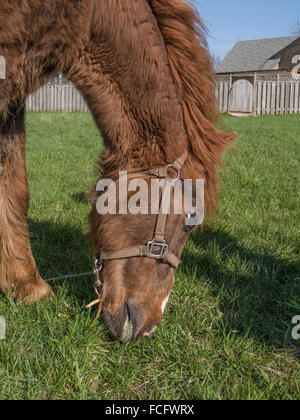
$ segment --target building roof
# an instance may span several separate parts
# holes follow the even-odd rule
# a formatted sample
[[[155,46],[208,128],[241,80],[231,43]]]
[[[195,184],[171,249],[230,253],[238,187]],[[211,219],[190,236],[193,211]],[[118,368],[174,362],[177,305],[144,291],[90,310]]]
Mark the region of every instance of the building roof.
[[[217,73],[230,73],[265,70],[274,70],[281,59],[276,55],[280,52],[300,38],[299,36],[291,36],[287,37],[266,39],[262,39],[238,42],[228,54],[222,62],[217,68]]]

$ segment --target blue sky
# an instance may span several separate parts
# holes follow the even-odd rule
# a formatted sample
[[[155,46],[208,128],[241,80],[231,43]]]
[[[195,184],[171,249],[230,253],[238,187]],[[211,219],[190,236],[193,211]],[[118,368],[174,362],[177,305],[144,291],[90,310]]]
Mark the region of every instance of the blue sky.
[[[236,42],[244,40],[288,36],[290,35],[290,27],[300,16],[300,0],[194,0],[199,12],[209,29],[212,38],[208,39],[211,51],[223,58]]]

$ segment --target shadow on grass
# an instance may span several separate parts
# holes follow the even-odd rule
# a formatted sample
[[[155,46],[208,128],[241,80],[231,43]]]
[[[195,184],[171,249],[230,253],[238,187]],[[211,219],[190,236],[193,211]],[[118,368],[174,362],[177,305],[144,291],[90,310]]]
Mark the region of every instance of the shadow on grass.
[[[83,273],[93,270],[89,252],[89,245],[87,239],[80,230],[72,226],[65,225],[54,222],[37,222],[30,220],[29,225],[32,248],[39,272],[44,279],[54,278],[60,276]],[[94,277],[92,275],[66,280],[57,280],[50,283],[54,290],[63,286],[67,291],[68,295],[74,297],[80,306],[84,308],[85,304],[91,301],[94,297],[93,290]]]
[[[219,230],[215,231],[208,228],[204,228],[193,235],[190,240],[197,249],[204,251],[197,256],[187,249],[183,253],[183,267],[185,273],[197,272],[197,278],[201,277],[208,281],[212,294],[218,297],[223,315],[223,327],[226,333],[234,331],[243,336],[252,337],[255,341],[278,347],[288,346],[293,349],[299,354],[300,349],[296,347],[296,342],[291,339],[292,319],[295,315],[300,314],[300,295],[299,274],[300,268],[298,264],[289,262],[266,253],[254,253],[239,245],[235,238]]]
[[[81,193],[76,193],[72,194],[72,199],[77,203],[89,203],[88,196],[88,192],[79,192]]]
[[[190,240],[197,250],[201,250],[198,257],[186,248],[183,255],[183,271],[186,275],[196,271],[198,277],[204,278],[208,283],[212,293],[219,299],[220,309],[223,313],[223,323],[222,327],[227,334],[234,331],[243,336],[251,337],[256,341],[279,347],[296,345],[291,338],[291,321],[294,316],[300,313],[299,269],[297,265],[264,253],[254,253],[239,245],[235,239],[220,230],[216,231],[207,228],[193,235]],[[76,274],[89,271],[92,267],[87,239],[81,231],[72,226],[68,226],[57,223],[40,223],[31,221],[29,225],[32,238],[33,251],[40,274],[46,279],[62,275]],[[64,288],[69,296],[75,299],[80,307],[84,308],[85,304],[93,300],[93,276],[76,279],[55,281],[52,285],[55,290],[60,287]]]

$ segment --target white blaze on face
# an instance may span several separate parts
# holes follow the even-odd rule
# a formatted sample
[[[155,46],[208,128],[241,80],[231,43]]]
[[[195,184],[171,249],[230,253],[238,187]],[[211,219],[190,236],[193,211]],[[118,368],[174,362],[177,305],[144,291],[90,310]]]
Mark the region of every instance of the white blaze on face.
[[[170,294],[164,299],[163,303],[162,301],[161,311],[162,309],[162,313],[163,315],[166,308],[167,304],[169,300]]]
[[[163,315],[169,300],[171,292],[170,292],[167,297],[163,300],[161,308],[162,312],[162,316]],[[174,275],[173,277],[173,281],[172,288],[174,284],[175,279],[174,281]]]

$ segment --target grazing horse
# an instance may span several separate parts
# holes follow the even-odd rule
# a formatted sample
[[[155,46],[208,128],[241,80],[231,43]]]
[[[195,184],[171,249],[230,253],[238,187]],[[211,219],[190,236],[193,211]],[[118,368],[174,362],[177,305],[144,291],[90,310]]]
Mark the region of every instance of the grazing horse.
[[[188,1],[175,0],[0,0],[0,54],[5,62],[5,77],[0,82],[0,287],[3,292],[13,293],[16,299],[30,302],[54,295],[51,287],[40,277],[31,250],[27,224],[29,196],[25,164],[25,97],[40,87],[54,71],[59,70],[79,89],[84,96],[104,139],[105,148],[101,156],[101,178],[112,178],[121,171],[136,172],[149,184],[152,172],[173,163],[183,179],[205,179],[205,210],[207,214],[215,208],[218,182],[217,166],[221,164],[222,153],[235,137],[234,133],[224,133],[215,126],[216,117],[213,68],[206,47],[203,24]],[[104,263],[100,276],[103,284],[102,299],[102,315],[113,336],[134,340],[153,331],[159,324],[174,281],[174,269],[177,265],[190,229],[186,227],[185,214],[170,214],[167,218],[155,215],[112,214],[100,215],[95,206],[99,193],[94,185],[91,193],[90,236],[93,257],[99,256]],[[145,249],[149,240],[153,247]]]

